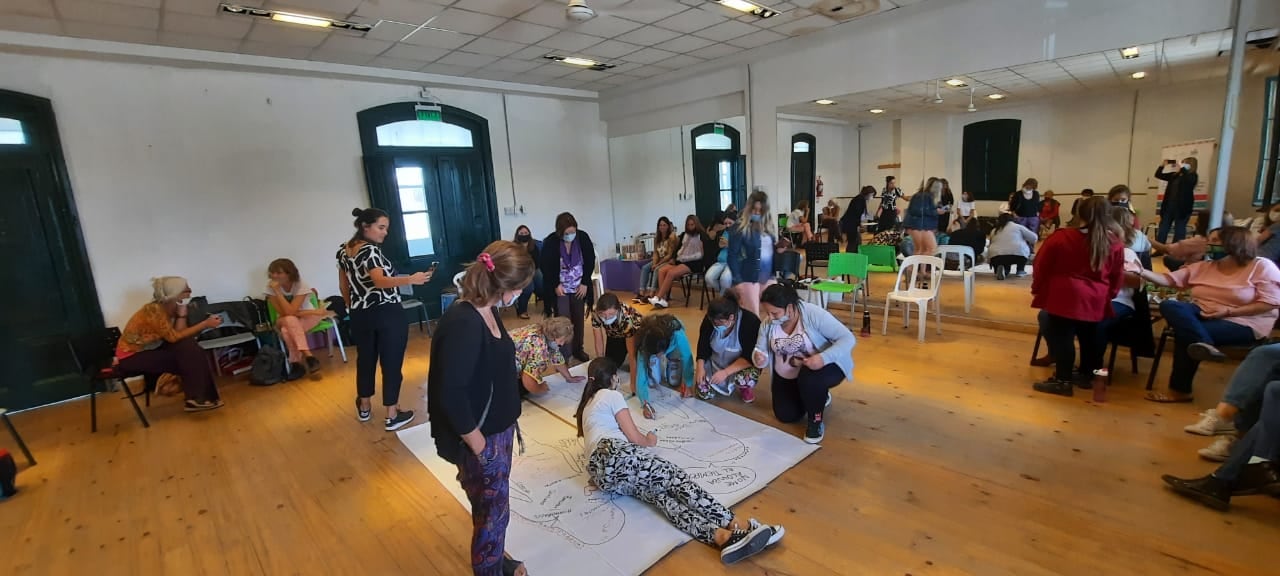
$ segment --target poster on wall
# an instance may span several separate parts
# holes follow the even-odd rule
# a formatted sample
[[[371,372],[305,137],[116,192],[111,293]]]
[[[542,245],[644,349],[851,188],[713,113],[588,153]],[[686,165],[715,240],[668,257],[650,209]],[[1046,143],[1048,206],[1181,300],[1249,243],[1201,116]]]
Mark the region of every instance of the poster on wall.
[[[1175,168],[1164,163],[1168,160],[1176,160],[1179,166],[1184,158],[1195,158],[1197,162],[1198,181],[1194,191],[1195,204],[1193,208],[1197,211],[1208,208],[1208,190],[1214,174],[1214,162],[1216,158],[1216,139],[1205,139],[1182,143],[1167,145],[1162,148],[1160,157],[1163,169],[1166,173],[1175,171]],[[1167,184],[1164,180],[1156,180],[1157,196],[1156,211],[1158,214],[1163,201]]]

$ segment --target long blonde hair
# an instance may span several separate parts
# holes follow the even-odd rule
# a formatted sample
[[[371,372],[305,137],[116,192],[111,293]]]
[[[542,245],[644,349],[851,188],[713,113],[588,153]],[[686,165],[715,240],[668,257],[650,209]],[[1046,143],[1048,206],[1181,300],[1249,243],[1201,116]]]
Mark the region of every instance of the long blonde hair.
[[[1099,271],[1110,254],[1112,244],[1115,240],[1124,237],[1124,233],[1116,223],[1111,214],[1111,207],[1108,200],[1100,196],[1093,196],[1083,200],[1079,206],[1077,213],[1080,220],[1079,228],[1087,230],[1091,268],[1095,271]]]
[[[744,234],[754,230],[776,237],[774,221],[771,215],[768,194],[761,189],[758,189],[748,196],[743,212],[739,215],[739,230]],[[752,222],[750,216],[755,213],[756,203],[760,204],[762,212],[760,222]]]

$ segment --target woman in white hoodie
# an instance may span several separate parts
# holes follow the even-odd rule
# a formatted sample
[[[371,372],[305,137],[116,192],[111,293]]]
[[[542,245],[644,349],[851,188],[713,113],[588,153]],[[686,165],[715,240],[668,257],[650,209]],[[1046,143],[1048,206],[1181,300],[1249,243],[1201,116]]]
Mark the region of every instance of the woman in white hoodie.
[[[1037,234],[1014,220],[1014,215],[1004,211],[999,217],[996,227],[992,232],[992,239],[988,247],[988,259],[999,280],[1004,280],[1012,268],[1016,267],[1016,274],[1021,277],[1026,275],[1025,267],[1032,253],[1033,248],[1038,239]]]

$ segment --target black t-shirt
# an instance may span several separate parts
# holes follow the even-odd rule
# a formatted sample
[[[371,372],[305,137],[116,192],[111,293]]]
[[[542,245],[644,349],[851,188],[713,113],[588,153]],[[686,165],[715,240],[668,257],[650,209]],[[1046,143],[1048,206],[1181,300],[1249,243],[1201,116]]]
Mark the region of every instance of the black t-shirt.
[[[438,453],[447,461],[457,463],[462,453],[461,434],[475,430],[488,402],[489,409],[480,430],[486,436],[503,431],[515,424],[521,412],[519,372],[516,362],[514,344],[496,311],[494,316],[502,337],[494,338],[476,308],[468,302],[460,301],[448,309],[441,319],[431,349],[432,360],[428,377],[428,412]]]

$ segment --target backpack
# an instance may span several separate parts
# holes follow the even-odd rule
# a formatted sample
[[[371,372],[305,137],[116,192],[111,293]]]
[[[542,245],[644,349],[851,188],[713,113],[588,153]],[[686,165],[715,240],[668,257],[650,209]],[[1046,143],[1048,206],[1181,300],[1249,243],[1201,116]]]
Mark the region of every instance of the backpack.
[[[279,349],[272,347],[265,347],[259,350],[252,363],[249,380],[251,385],[266,386],[273,385],[284,380],[286,361],[284,353]]]

